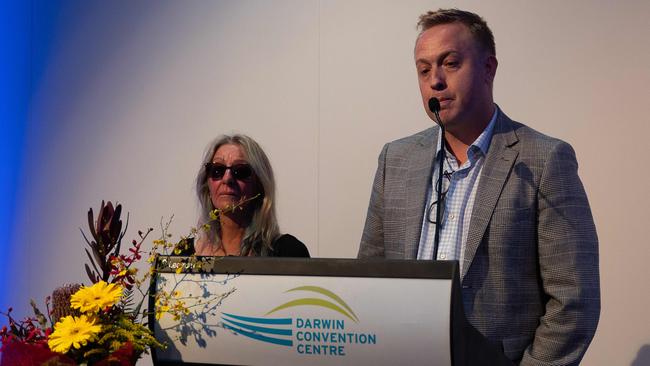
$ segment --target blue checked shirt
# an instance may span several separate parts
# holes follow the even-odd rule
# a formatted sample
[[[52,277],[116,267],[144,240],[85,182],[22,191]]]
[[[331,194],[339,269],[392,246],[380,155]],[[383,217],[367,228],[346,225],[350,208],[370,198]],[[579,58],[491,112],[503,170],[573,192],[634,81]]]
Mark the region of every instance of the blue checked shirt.
[[[444,205],[440,238],[440,245],[437,256],[437,260],[459,260],[461,265],[461,274],[465,246],[467,238],[471,215],[483,165],[490,143],[497,114],[496,109],[488,125],[478,138],[468,147],[467,155],[469,159],[459,168],[457,159],[446,149],[446,157],[443,167],[445,173],[451,173],[450,179],[443,178],[443,192],[448,189],[443,201]],[[429,208],[437,197],[435,186],[438,176],[441,143],[438,138],[435,162],[430,186],[427,191],[426,203],[417,258],[423,260],[431,260],[433,255],[435,230],[435,224],[429,222],[426,215],[429,214],[431,221],[435,221],[436,215],[436,207]]]

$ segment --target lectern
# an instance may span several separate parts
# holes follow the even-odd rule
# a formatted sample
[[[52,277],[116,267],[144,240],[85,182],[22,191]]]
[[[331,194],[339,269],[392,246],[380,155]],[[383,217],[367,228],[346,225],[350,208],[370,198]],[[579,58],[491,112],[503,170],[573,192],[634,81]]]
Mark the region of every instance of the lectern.
[[[155,263],[155,273],[152,279],[149,323],[156,337],[167,344],[167,349],[152,351],[155,365],[453,365],[512,365],[509,360],[468,323],[464,315],[458,279],[458,264],[454,261],[377,260],[159,256]]]

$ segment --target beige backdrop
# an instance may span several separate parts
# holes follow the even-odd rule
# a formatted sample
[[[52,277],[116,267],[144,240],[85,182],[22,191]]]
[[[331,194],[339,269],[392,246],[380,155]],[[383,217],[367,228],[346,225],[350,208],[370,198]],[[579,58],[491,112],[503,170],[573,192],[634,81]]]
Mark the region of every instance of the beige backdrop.
[[[417,16],[428,9],[455,6],[481,13],[495,32],[499,65],[495,87],[496,101],[510,117],[571,143],[577,151],[581,175],[590,198],[601,243],[602,314],[597,334],[584,360],[585,365],[638,365],[650,363],[649,278],[650,251],[647,244],[648,172],[643,165],[650,133],[647,110],[650,93],[649,2],[645,1],[430,1],[360,1],[249,0],[204,2],[114,1],[75,1],[62,3],[53,35],[43,25],[51,20],[38,12],[41,2],[35,2],[34,37],[54,37],[44,69],[33,69],[33,92],[17,225],[14,232],[13,273],[22,273],[14,282],[12,303],[17,306],[30,298],[42,299],[54,286],[83,279],[84,255],[78,227],[85,227],[87,209],[105,199],[122,202],[131,215],[129,239],[137,228],[157,227],[161,217],[176,216],[171,232],[184,235],[196,219],[193,179],[206,144],[219,133],[238,131],[250,134],[262,144],[274,165],[278,182],[281,228],[303,240],[316,257],[354,257],[357,251],[378,154],[383,143],[431,126],[421,106],[412,56]]]

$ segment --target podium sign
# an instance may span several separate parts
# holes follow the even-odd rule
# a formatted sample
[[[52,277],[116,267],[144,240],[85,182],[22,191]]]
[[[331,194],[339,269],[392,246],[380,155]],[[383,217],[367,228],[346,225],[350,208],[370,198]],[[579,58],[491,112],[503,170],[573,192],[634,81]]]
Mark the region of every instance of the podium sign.
[[[151,300],[149,309],[154,309],[150,322],[158,339],[167,342],[167,350],[154,350],[154,363],[161,365],[182,364],[261,365],[396,365],[451,365],[452,278],[457,278],[457,262],[451,262],[321,259],[212,257],[169,257],[158,257],[152,288],[156,293],[165,292],[172,301],[166,304],[161,300]],[[174,301],[182,301],[186,311],[174,314]]]

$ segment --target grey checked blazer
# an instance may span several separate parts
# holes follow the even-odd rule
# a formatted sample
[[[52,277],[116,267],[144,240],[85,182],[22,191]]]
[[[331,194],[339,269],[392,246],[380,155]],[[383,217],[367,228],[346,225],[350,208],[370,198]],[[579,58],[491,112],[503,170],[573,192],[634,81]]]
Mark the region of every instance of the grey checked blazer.
[[[463,302],[467,318],[484,336],[502,348],[508,358],[523,365],[578,365],[596,331],[600,310],[598,240],[586,194],[577,173],[575,153],[569,144],[542,134],[520,123],[511,120],[500,110],[481,175],[470,223],[461,278]],[[396,259],[415,259],[417,254],[427,189],[431,181],[433,160],[439,128],[435,126],[415,135],[386,144],[380,155],[358,257],[382,257]]]

